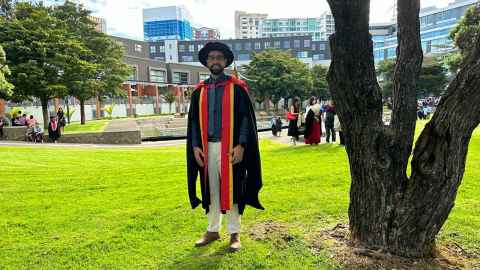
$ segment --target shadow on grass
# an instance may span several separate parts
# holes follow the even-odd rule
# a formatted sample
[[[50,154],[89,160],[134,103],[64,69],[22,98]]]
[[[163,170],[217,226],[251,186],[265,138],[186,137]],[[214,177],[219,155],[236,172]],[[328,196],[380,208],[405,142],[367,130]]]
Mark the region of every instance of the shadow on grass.
[[[208,246],[202,247],[192,247],[192,249],[189,253],[182,257],[178,258],[170,265],[166,269],[217,269],[221,262],[227,255],[232,254],[229,250],[228,244],[224,243],[220,244],[216,243]]]

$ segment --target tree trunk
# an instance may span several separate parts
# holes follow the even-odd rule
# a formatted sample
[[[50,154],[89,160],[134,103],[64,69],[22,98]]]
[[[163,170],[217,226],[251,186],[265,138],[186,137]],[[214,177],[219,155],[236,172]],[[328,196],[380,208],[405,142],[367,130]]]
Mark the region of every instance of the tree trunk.
[[[330,38],[332,61],[328,76],[332,96],[344,132],[352,182],[350,192],[349,220],[352,239],[357,244],[374,249],[381,249],[401,256],[422,257],[431,255],[437,234],[448,216],[453,205],[457,189],[463,176],[468,145],[473,129],[478,125],[480,116],[480,92],[474,90],[480,83],[480,53],[476,54],[476,60],[471,62],[468,68],[463,69],[449,87],[449,94],[443,98],[432,120],[427,126],[417,142],[412,163],[412,176],[409,180],[406,173],[409,158],[412,150],[416,119],[416,106],[415,87],[422,61],[419,30],[419,0],[398,1],[398,37],[397,60],[394,76],[393,110],[391,125],[386,127],[382,120],[382,98],[375,72],[372,41],[369,32],[369,0],[328,0],[335,20],[336,32]]]
[[[85,100],[81,99],[79,100],[80,102],[80,111],[81,121],[81,125],[84,125],[86,120],[85,117]]]
[[[44,97],[43,97],[41,98],[40,99],[41,103],[42,111],[43,116],[44,130],[48,130],[49,119],[48,110],[48,98]]]
[[[70,124],[70,115],[69,102],[69,98],[68,95],[65,99],[66,109],[67,119],[67,123]]]
[[[97,95],[95,98],[96,102],[96,118],[98,121],[101,117],[101,104],[100,99]]]

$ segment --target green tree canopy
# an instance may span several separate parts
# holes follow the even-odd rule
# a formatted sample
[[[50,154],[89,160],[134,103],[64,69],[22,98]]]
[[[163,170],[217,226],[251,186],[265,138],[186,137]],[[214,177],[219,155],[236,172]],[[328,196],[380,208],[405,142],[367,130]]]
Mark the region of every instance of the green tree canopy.
[[[122,46],[108,37],[106,34],[96,31],[94,22],[89,17],[91,12],[83,8],[83,6],[66,1],[64,5],[59,6],[54,9],[52,14],[64,23],[67,30],[68,39],[72,49],[63,61],[70,63],[64,71],[63,82],[69,89],[68,94],[74,96],[80,101],[81,109],[81,123],[85,124],[84,102],[88,99],[97,96],[118,96],[124,94],[119,85],[128,77],[130,71],[129,67],[122,61],[124,50]]]
[[[0,16],[0,42],[3,46],[7,55],[7,62],[11,71],[11,75],[7,77],[15,87],[11,99],[16,100],[24,100],[36,97],[40,99],[42,106],[44,124],[48,125],[48,112],[47,108],[48,100],[54,97],[63,95],[66,91],[66,87],[61,82],[61,74],[64,69],[66,64],[63,60],[67,51],[66,29],[62,27],[62,22],[50,15],[51,10],[43,6],[42,4],[34,5],[27,3],[18,3],[15,8],[13,18],[8,20]]]
[[[425,58],[422,64],[422,68],[417,83],[416,88],[417,97],[422,97],[431,94],[435,96],[439,96],[442,95],[447,82],[446,70],[445,69],[442,62],[435,58]],[[382,90],[382,97],[387,98],[392,97],[393,87],[393,75],[395,67],[395,60],[386,60],[379,63],[376,72],[380,78]]]
[[[312,87],[312,77],[310,71],[306,65],[296,58],[292,57],[291,52],[270,49],[252,55],[252,60],[249,65],[245,67],[246,73],[248,77],[253,79],[254,82],[250,84],[252,91],[255,95],[257,102],[262,102],[268,96],[276,106],[281,98],[285,98],[297,96],[304,98],[310,94]]]
[[[6,99],[10,97],[12,93],[13,85],[6,80],[6,75],[10,75],[10,71],[6,63],[6,58],[5,53],[2,47],[0,45],[0,98],[5,99]]]
[[[327,68],[320,65],[316,65],[312,67],[311,71],[312,75],[313,85],[312,95],[313,95],[322,100],[327,100],[331,99],[330,91],[329,91],[327,79],[328,70]]]

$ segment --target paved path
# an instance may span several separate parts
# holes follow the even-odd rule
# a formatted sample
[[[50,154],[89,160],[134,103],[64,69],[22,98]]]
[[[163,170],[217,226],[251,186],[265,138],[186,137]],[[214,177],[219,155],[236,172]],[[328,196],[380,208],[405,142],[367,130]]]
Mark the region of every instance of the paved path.
[[[186,140],[180,140],[159,141],[155,142],[143,142],[142,144],[134,145],[119,145],[97,144],[76,144],[60,143],[56,144],[48,143],[38,143],[36,144],[27,142],[5,141],[0,141],[0,147],[5,146],[33,147],[45,147],[74,148],[138,148],[161,147],[170,146],[185,145]],[[290,137],[287,136],[287,131],[285,128],[282,132],[282,136],[278,137],[272,135],[271,131],[259,132],[259,139],[266,139],[285,144],[291,145]],[[303,136],[301,136],[299,142],[295,145],[304,145]],[[325,139],[326,138],[322,137],[322,143],[325,143]],[[337,141],[338,139],[338,133],[337,135]]]

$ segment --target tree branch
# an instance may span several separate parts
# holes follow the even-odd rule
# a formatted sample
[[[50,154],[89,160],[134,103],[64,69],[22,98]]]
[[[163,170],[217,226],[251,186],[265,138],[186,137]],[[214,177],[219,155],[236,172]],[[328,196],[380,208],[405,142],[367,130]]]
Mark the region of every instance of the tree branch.
[[[480,123],[480,92],[477,88],[480,84],[480,44],[478,41],[474,52],[449,86],[446,94],[442,99],[432,119],[426,126],[416,143],[412,163],[412,175],[402,202],[398,209],[393,233],[391,238],[398,247],[410,238],[418,239],[433,246],[435,237],[445,222],[454,204],[458,188],[463,178],[469,142],[473,131]],[[395,234],[395,231],[409,231],[411,234]],[[430,228],[426,232],[422,228]]]
[[[405,172],[412,147],[415,129],[417,104],[416,97],[416,84],[421,68],[423,56],[421,47],[420,34],[419,14],[420,4],[420,0],[404,0],[398,1],[398,35],[397,59],[394,73],[393,90],[393,108],[391,126],[394,136],[395,143],[401,149],[398,153],[398,157],[403,159],[404,167]]]
[[[335,20],[335,33],[330,38],[330,42],[332,53],[332,60],[328,75],[328,79],[331,92],[341,122],[348,132],[361,132],[362,129],[370,127],[380,127],[382,119],[381,93],[376,78],[373,56],[373,46],[369,32],[369,14],[370,0],[356,0],[352,1],[338,0],[327,0],[330,6]]]

